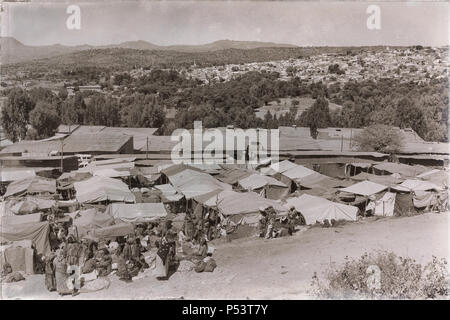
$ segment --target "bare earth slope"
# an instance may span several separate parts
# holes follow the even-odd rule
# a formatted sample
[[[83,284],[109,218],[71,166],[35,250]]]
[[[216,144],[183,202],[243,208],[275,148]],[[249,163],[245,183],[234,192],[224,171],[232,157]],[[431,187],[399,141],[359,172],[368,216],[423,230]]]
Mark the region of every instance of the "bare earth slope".
[[[5,285],[3,289],[3,298],[8,299],[22,298],[27,299],[39,298],[46,299],[157,299],[172,298],[199,299],[295,299],[308,298],[307,291],[314,272],[322,273],[332,261],[340,263],[347,256],[355,258],[373,250],[389,250],[403,256],[409,256],[422,263],[428,262],[433,255],[448,259],[449,255],[448,236],[449,232],[448,213],[427,214],[411,217],[367,220],[335,228],[312,228],[288,238],[265,240],[254,238],[237,240],[216,246],[215,258],[219,267],[212,273],[176,273],[167,281],[157,281],[150,273],[143,279],[129,283],[123,283],[114,276],[110,287],[106,290],[93,293],[81,294],[75,297],[60,297],[55,293],[49,293],[44,286],[44,279],[42,275],[29,276],[26,281]]]

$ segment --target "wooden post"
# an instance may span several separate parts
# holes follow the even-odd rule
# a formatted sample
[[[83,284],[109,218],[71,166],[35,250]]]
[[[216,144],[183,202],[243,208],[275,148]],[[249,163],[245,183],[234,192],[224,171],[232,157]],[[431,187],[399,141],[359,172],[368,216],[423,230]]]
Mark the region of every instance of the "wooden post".
[[[146,142],[146,158],[148,161],[148,150],[149,142],[148,137],[147,135]]]
[[[341,153],[343,150],[343,136],[341,136]]]

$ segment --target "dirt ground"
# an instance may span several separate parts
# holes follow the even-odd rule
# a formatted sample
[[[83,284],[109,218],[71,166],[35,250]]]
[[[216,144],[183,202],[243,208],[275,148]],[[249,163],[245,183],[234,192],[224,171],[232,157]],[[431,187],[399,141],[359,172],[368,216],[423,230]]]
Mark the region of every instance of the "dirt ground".
[[[389,250],[403,256],[411,257],[422,263],[430,261],[432,256],[449,259],[449,234],[448,213],[429,213],[412,217],[373,219],[368,219],[334,228],[311,228],[300,232],[291,237],[267,240],[256,238],[241,239],[216,245],[214,256],[218,266],[213,273],[177,272],[166,281],[157,281],[148,270],[143,278],[126,284],[112,275],[109,289],[91,293],[83,293],[75,297],[60,297],[56,292],[48,292],[44,286],[44,275],[28,276],[25,281],[4,285],[2,289],[2,299],[186,299],[299,299],[312,298],[307,294],[314,272],[320,274],[325,271],[331,262],[341,263],[346,256],[357,258],[365,252],[377,250]]]

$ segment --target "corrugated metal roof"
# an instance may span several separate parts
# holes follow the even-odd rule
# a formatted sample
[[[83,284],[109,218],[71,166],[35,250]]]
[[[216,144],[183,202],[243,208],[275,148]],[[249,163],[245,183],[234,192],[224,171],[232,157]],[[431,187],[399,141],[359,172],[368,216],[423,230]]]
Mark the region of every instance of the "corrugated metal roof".
[[[134,138],[131,136],[120,134],[106,134],[100,132],[96,134],[73,134],[68,137],[64,140],[64,152],[76,153],[85,152],[117,152],[129,141]]]

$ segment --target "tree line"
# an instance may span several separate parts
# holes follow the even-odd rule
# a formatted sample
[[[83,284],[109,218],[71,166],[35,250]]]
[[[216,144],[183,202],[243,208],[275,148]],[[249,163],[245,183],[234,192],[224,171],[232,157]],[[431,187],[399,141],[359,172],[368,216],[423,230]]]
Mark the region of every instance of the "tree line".
[[[377,124],[412,128],[427,141],[448,141],[448,79],[433,79],[426,83],[401,82],[397,79],[380,79],[376,81],[351,81],[344,83],[308,83],[296,77],[286,81],[280,81],[277,72],[248,72],[229,81],[204,84],[194,79],[189,79],[175,70],[154,70],[142,77],[131,77],[126,73],[111,78],[108,83],[120,89],[114,90],[105,86],[103,92],[76,91],[74,95],[68,96],[66,88],[61,88],[57,94],[45,88],[24,89],[14,88],[6,92],[7,102],[2,110],[1,123],[8,138],[13,141],[45,138],[54,134],[59,124],[76,124],[133,127],[161,127],[164,134],[169,134],[176,128],[192,128],[194,120],[202,120],[205,127],[216,127],[230,125],[246,129],[251,127],[274,128],[293,125],[310,127],[311,135],[315,136],[317,128],[328,127],[348,127],[359,128]],[[286,114],[278,117],[268,112],[262,120],[256,117],[254,110],[273,101],[288,97],[311,97],[316,99],[313,105],[298,117],[295,104]],[[166,110],[177,109],[176,119],[166,119]],[[329,102],[341,105],[337,110],[329,111]]]

